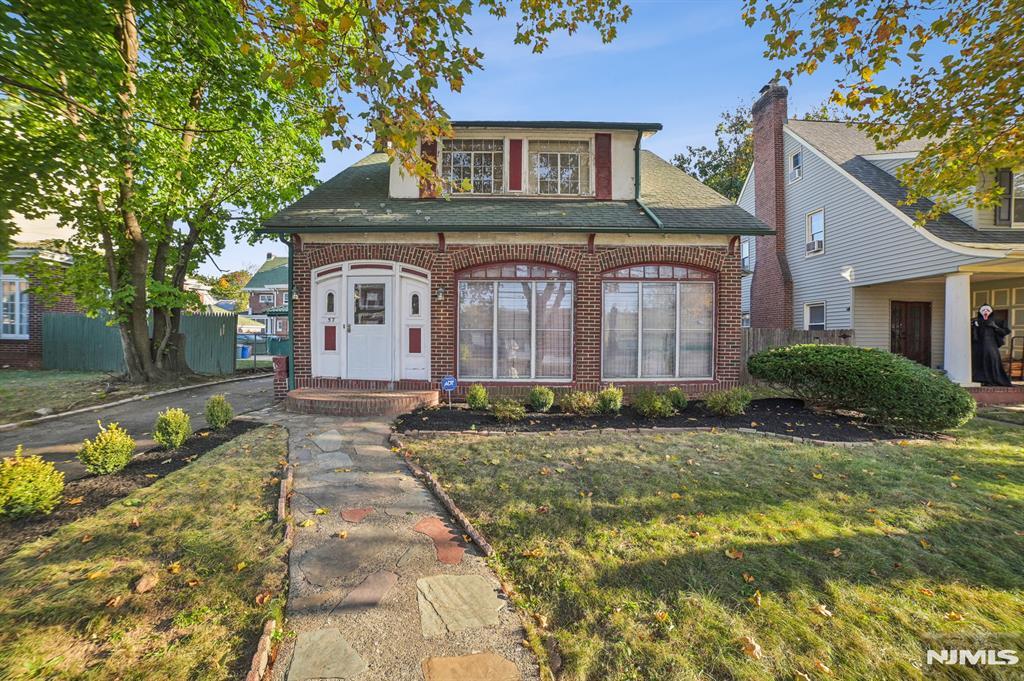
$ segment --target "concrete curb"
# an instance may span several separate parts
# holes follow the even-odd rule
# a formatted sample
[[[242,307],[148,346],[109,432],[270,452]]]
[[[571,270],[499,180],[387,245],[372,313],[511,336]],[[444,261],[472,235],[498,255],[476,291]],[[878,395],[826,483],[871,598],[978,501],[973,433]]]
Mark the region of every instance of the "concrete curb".
[[[424,481],[445,508],[456,520],[462,527],[465,532],[488,558],[495,553],[493,548],[471,522],[462,512],[441,486],[430,472],[423,469],[413,462],[407,453],[403,443],[396,433],[390,433],[389,440],[390,444],[399,451],[410,470],[414,476]]]
[[[496,436],[523,435],[546,436],[555,433],[563,434],[650,433],[654,434],[735,432],[792,442],[825,446],[836,446],[846,448],[851,448],[881,444],[895,444],[905,443],[922,444],[935,442],[925,439],[870,440],[850,442],[825,440],[792,436],[742,427],[736,428],[703,427],[699,426],[689,427],[663,427],[654,426],[647,428],[632,427],[628,428],[597,428],[586,430],[528,431],[448,430],[409,430],[402,434],[412,436],[442,436],[461,435]]]
[[[273,377],[271,372],[263,374],[256,374],[184,386],[146,394],[107,403],[99,404],[50,415],[0,425],[0,432],[12,430],[20,427],[32,425],[73,415],[95,411],[106,408],[149,399],[161,396],[194,389],[248,380],[254,380],[258,378]]]
[[[267,673],[271,666],[272,638],[276,628],[276,623],[274,619],[268,619],[265,623],[263,632],[260,638],[247,675],[244,681],[261,681]],[[291,519],[288,514],[288,503],[293,482],[293,466],[289,462],[285,467],[285,473],[279,483],[279,496],[277,506],[277,516],[278,522],[286,522],[284,540],[286,548],[290,552],[294,537],[294,531]],[[286,564],[291,564],[286,555]]]

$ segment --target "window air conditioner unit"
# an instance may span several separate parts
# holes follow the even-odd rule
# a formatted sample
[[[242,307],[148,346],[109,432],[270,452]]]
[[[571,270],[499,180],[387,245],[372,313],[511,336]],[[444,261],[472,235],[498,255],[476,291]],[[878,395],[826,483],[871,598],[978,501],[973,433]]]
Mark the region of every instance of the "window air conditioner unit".
[[[789,177],[790,181],[794,181],[800,178],[802,173],[800,168],[792,168],[789,173]]]
[[[822,252],[824,248],[824,244],[823,240],[815,240],[809,241],[806,245],[806,253],[815,253]]]

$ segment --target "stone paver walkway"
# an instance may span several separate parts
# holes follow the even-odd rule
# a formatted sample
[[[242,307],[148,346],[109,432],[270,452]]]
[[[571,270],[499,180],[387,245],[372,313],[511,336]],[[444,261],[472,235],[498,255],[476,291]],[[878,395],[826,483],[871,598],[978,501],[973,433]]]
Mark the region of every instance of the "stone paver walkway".
[[[362,681],[533,681],[539,677],[534,657],[522,644],[524,633],[519,618],[500,591],[499,584],[474,546],[463,543],[461,532],[440,505],[387,446],[390,423],[384,419],[294,415],[273,408],[259,414],[260,419],[284,424],[289,430],[290,461],[295,467],[291,509],[297,533],[290,557],[290,585],[285,628],[296,636],[286,637],[272,673],[275,681],[308,681],[312,679],[340,679]]]

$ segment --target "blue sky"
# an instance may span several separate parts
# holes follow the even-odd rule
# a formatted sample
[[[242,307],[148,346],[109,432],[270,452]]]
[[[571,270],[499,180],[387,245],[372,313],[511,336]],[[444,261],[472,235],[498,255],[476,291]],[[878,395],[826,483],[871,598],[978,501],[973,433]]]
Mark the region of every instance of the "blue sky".
[[[484,69],[467,78],[462,93],[443,93],[440,99],[452,119],[580,119],[660,122],[665,129],[645,141],[645,147],[668,159],[689,145],[710,144],[719,114],[741,103],[752,103],[758,90],[773,76],[776,66],[764,59],[761,28],[747,28],[740,19],[741,4],[733,1],[695,0],[630,0],[634,15],[611,44],[602,44],[595,31],[587,29],[574,36],[557,36],[544,54],[535,55],[526,47],[513,44],[514,26],[512,19],[496,20],[481,13],[474,17],[472,43],[484,52]],[[790,114],[803,113],[825,101],[836,73],[824,68],[811,77],[801,77],[790,89]],[[230,244],[216,262],[226,271],[260,263],[268,251],[283,256],[287,251],[279,242],[267,241],[255,246]],[[337,152],[325,141],[325,160],[317,177],[324,181],[360,158],[365,152]],[[217,269],[205,262],[200,271],[214,275]]]

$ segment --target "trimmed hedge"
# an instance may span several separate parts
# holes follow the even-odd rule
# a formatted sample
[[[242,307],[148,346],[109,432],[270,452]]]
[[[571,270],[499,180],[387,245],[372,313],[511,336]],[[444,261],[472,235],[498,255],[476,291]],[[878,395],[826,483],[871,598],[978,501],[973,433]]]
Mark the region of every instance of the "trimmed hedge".
[[[598,408],[598,397],[597,393],[586,391],[570,391],[563,394],[559,402],[559,407],[563,413],[572,414],[582,416],[589,416],[595,414]]]
[[[645,417],[651,419],[671,417],[677,413],[671,399],[668,394],[649,390],[645,390],[637,393],[631,398],[631,405],[636,412]]]
[[[742,415],[754,397],[750,389],[739,387],[730,389],[713,392],[707,395],[704,401],[706,407],[714,413],[720,416],[735,416]]]
[[[45,461],[38,455],[24,456],[20,444],[12,457],[5,457],[0,463],[0,518],[19,518],[37,513],[48,514],[61,503],[64,486],[64,474],[56,470],[53,463]]]
[[[609,415],[613,415],[617,414],[621,411],[623,403],[623,389],[610,385],[598,393],[597,398],[597,411],[602,414]]]
[[[547,412],[553,406],[555,398],[554,392],[549,388],[542,386],[535,386],[529,393],[527,401],[533,409],[538,412]]]
[[[190,416],[180,408],[169,408],[159,413],[155,422],[153,432],[154,440],[168,449],[174,449],[180,446],[188,437],[191,433]]]
[[[91,474],[104,475],[118,472],[125,468],[134,454],[136,443],[126,430],[120,427],[118,423],[112,423],[105,427],[98,421],[99,431],[94,440],[85,439],[77,455],[78,459]]]
[[[748,371],[754,378],[788,390],[808,403],[829,409],[842,409],[860,412],[876,423],[918,431],[934,432],[961,426],[974,416],[977,404],[967,390],[951,381],[941,373],[898,355],[882,350],[841,345],[804,344],[766,350],[748,359]]]
[[[511,399],[499,399],[492,405],[491,409],[494,416],[499,422],[508,423],[517,422],[523,420],[526,416],[525,407],[520,403]]]
[[[206,421],[212,430],[220,430],[229,424],[234,417],[233,407],[223,394],[211,396],[206,403],[205,408]]]
[[[479,410],[486,410],[489,405],[489,400],[488,393],[485,387],[479,384],[473,384],[467,391],[465,400],[470,409]]]

